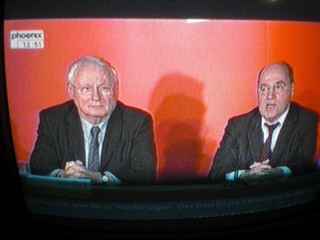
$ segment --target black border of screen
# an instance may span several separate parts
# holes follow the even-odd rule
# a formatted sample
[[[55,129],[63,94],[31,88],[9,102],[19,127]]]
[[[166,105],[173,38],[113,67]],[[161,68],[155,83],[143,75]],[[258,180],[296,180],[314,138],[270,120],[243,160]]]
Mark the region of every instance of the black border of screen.
[[[20,0],[5,0],[5,19],[23,19],[46,18],[175,18],[203,18],[226,19],[248,19],[281,20],[320,21],[320,2],[316,0],[306,0],[302,1],[296,0],[54,0],[30,0],[26,1]]]
[[[33,216],[27,211],[17,167],[15,163],[15,156],[13,144],[6,91],[4,47],[2,36],[0,42],[3,55],[0,59],[0,110],[1,114],[0,119],[1,129],[0,144],[1,182],[4,190],[1,210],[2,214],[1,235],[6,239],[14,239],[22,233],[35,239],[72,238],[82,239],[93,238],[113,238],[122,239],[127,238],[134,239],[171,237],[198,238],[212,236],[219,238],[247,236],[247,232],[257,234],[264,234],[264,236],[273,236],[266,232],[271,229],[282,237],[302,233],[308,228],[308,235],[317,232],[317,224],[320,220],[319,209],[319,203],[301,214],[291,215],[290,219],[282,216],[277,219],[268,220],[261,223],[245,225],[238,225],[234,228],[227,227],[220,229],[209,226],[215,221],[210,220],[156,221],[146,221],[142,220],[136,221],[113,221],[111,225],[115,228],[113,232],[86,228],[76,235],[74,230],[78,229],[58,227],[49,223],[58,220],[53,218],[48,222],[44,218],[42,223],[37,216]],[[320,22],[320,0],[280,0],[276,1],[266,0],[218,0],[214,1],[206,0],[26,0],[4,0],[3,20],[28,19],[73,18],[167,18],[178,19],[191,18],[273,20]],[[149,226],[159,224],[159,229],[155,228],[151,231],[124,231],[123,226],[133,229],[138,225]],[[168,234],[161,231],[161,224],[172,227]],[[187,230],[185,226],[200,225],[197,231]],[[3,23],[0,30],[3,36]],[[232,221],[238,221],[237,217]]]

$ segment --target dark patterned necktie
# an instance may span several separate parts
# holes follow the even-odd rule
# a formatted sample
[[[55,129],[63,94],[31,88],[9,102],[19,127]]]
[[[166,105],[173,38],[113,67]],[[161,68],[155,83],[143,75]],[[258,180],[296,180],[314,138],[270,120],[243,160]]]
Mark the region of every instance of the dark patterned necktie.
[[[260,160],[260,162],[262,162],[268,159],[270,160],[271,154],[271,146],[272,136],[275,129],[279,124],[279,122],[276,122],[278,123],[272,125],[264,124],[268,127],[269,133],[268,137],[267,139],[263,146],[261,153]]]
[[[100,130],[100,128],[96,126],[93,126],[91,129],[91,134],[92,136],[89,148],[88,163],[88,169],[92,171],[99,171],[99,146],[98,137]]]

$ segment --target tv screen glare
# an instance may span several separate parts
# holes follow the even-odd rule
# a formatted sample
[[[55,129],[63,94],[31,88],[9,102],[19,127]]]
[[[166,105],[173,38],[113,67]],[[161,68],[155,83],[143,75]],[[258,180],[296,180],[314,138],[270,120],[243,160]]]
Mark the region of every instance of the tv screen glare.
[[[3,57],[1,65],[1,144],[2,180],[7,197],[3,206],[5,222],[3,234],[9,237],[16,237],[18,233],[10,230],[10,225],[15,224],[25,236],[45,237],[78,236],[83,238],[98,237],[104,238],[108,234],[114,237],[134,237],[177,234],[174,236],[229,236],[269,230],[285,229],[297,233],[298,228],[312,232],[316,223],[320,220],[318,203],[320,182],[320,134],[318,140],[314,161],[317,170],[315,174],[287,179],[276,182],[250,185],[234,184],[219,184],[208,182],[208,175],[228,121],[231,117],[245,113],[257,106],[257,75],[265,64],[274,61],[286,61],[293,67],[296,87],[293,100],[315,112],[320,113],[319,95],[320,31],[320,7],[318,1],[308,1],[299,4],[292,0],[222,1],[119,1],[24,1],[14,0],[5,2],[5,12],[3,26]],[[68,69],[74,61],[86,55],[94,55],[102,57],[116,67],[119,77],[119,99],[129,105],[148,111],[153,117],[157,156],[156,181],[155,185],[113,186],[93,186],[88,179],[64,179],[31,174],[28,163],[36,140],[40,110],[69,100],[66,83]],[[9,221],[9,216],[14,216],[16,222]]]

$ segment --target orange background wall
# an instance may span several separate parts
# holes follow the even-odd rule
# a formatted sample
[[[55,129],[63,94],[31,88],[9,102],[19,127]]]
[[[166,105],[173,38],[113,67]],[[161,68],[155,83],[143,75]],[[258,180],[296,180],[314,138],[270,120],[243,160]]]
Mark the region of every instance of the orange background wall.
[[[120,78],[120,100],[128,104],[147,110],[153,115],[155,123],[155,132],[159,158],[158,167],[158,180],[175,179],[206,177],[229,118],[251,110],[257,104],[256,89],[256,76],[260,69],[267,63],[274,60],[285,60],[293,66],[296,76],[296,91],[294,99],[303,105],[320,112],[320,97],[317,91],[320,86],[320,73],[319,69],[320,59],[320,23],[270,21],[216,20],[197,22],[184,20],[100,19],[92,20],[61,19],[57,20],[5,21],[5,60],[10,116],[17,160],[28,160],[36,138],[39,110],[67,100],[66,83],[66,72],[73,61],[87,54],[99,55],[111,62],[118,70]],[[45,48],[38,50],[22,50],[10,49],[9,31],[14,30],[33,30],[42,29],[45,34]],[[320,153],[320,149],[318,145],[317,157]]]

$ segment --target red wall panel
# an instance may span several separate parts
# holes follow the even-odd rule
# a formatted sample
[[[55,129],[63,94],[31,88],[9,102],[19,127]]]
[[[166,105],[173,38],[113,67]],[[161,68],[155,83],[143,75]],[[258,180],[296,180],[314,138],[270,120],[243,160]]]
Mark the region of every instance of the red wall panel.
[[[155,122],[155,132],[159,159],[158,166],[158,180],[177,178],[182,179],[205,178],[212,164],[212,158],[218,146],[229,118],[250,110],[257,104],[256,89],[256,77],[261,67],[272,60],[285,60],[294,67],[296,76],[296,91],[294,99],[304,105],[320,112],[319,97],[317,93],[320,78],[318,68],[320,61],[320,46],[318,42],[320,35],[320,25],[315,23],[270,21],[218,20],[195,22],[186,20],[98,19],[49,20],[5,21],[5,57],[9,107],[17,160],[28,160],[35,140],[38,121],[38,112],[43,108],[68,100],[66,89],[66,72],[73,61],[87,54],[99,55],[110,61],[118,70],[120,77],[120,99],[128,104],[145,109],[153,115]],[[34,50],[10,49],[9,31],[14,30],[29,30],[40,29],[45,33],[45,48]]]

